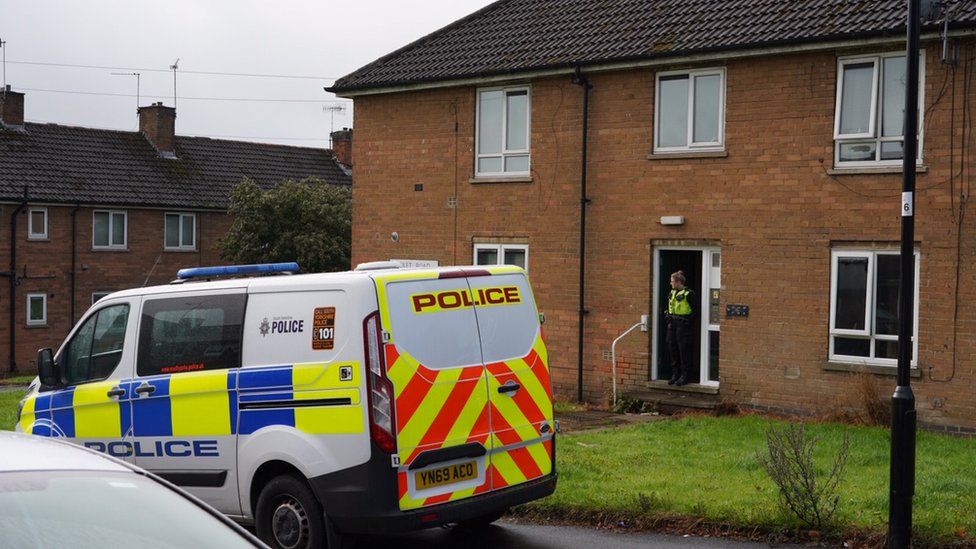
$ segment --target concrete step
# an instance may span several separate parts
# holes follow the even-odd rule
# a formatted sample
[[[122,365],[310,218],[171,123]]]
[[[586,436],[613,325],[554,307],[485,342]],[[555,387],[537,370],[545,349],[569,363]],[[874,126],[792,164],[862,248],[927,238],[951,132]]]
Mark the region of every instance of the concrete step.
[[[651,382],[648,388],[626,392],[622,395],[627,398],[644,401],[653,404],[657,410],[664,414],[673,414],[692,410],[711,411],[717,408],[721,401],[716,387],[703,387],[690,384],[682,387],[668,386],[666,382]]]

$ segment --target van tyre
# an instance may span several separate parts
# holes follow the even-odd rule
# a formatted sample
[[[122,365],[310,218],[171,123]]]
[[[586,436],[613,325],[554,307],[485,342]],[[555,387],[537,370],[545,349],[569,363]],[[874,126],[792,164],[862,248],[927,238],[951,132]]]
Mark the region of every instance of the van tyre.
[[[459,526],[467,529],[474,530],[482,529],[486,528],[499,519],[508,511],[508,508],[458,522]]]
[[[257,501],[255,519],[257,536],[274,549],[337,549],[341,547],[337,534],[328,522],[319,503],[304,480],[288,475],[283,475],[274,478],[263,487]]]

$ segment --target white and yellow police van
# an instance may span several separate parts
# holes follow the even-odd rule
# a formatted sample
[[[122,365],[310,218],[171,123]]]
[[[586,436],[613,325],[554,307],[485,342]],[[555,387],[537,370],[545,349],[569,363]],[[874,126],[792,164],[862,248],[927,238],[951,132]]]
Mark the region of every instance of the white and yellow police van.
[[[461,267],[406,271],[387,264],[369,264],[347,273],[214,279],[224,275],[293,272],[297,264],[270,265],[184,269],[175,284],[117,292],[97,302],[76,325],[56,354],[46,348],[38,353],[39,374],[23,402],[17,430],[42,436],[61,437],[128,461],[174,482],[240,522],[254,521],[259,536],[274,547],[321,547],[342,533],[403,531],[456,522],[489,523],[511,506],[549,495],[555,488],[555,431],[548,355],[533,295],[524,271],[516,267]]]

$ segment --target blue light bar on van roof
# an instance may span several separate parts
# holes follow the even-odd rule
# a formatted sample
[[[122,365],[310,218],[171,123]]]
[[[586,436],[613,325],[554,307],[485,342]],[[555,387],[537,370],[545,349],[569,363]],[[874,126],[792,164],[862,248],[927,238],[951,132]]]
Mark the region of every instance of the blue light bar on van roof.
[[[192,278],[237,275],[264,274],[277,273],[292,273],[297,272],[300,268],[297,262],[283,263],[219,266],[190,268],[180,269],[177,274],[178,279],[184,280]]]

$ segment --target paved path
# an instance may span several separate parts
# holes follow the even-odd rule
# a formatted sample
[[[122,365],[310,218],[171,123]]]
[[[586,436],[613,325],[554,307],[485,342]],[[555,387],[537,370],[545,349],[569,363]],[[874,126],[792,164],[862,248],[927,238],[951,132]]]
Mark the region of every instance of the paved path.
[[[767,544],[715,538],[673,536],[653,533],[624,533],[579,527],[520,524],[504,521],[500,521],[494,525],[480,532],[464,529],[459,527],[439,528],[395,536],[370,536],[361,538],[356,549],[386,549],[393,546],[399,549],[421,549],[444,548],[477,549],[651,549],[684,548],[709,549],[756,549],[772,547]],[[802,547],[779,545],[775,547]]]

